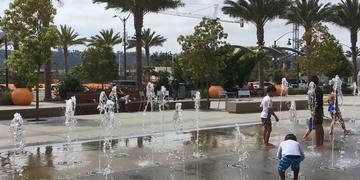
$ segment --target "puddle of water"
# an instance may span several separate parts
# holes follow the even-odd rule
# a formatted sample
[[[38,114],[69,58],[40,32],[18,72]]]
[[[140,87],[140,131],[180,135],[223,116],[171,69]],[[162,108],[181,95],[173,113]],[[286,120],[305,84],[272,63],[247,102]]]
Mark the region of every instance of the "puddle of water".
[[[176,179],[240,179],[272,179],[276,176],[276,169],[278,161],[276,157],[277,147],[287,133],[289,125],[285,122],[274,127],[270,140],[276,147],[269,149],[262,148],[262,127],[258,125],[240,126],[241,132],[245,137],[244,143],[249,156],[244,164],[236,164],[236,156],[233,151],[236,132],[235,127],[201,130],[199,136],[200,150],[207,157],[200,159],[192,159],[196,136],[196,132],[179,133],[171,132],[160,135],[119,139],[114,139],[112,143],[115,157],[112,164],[115,179],[131,179],[136,176],[140,179],[165,179],[169,177]],[[63,162],[64,152],[61,145],[51,145],[25,148],[27,152],[19,161],[23,169],[22,173],[25,179],[55,179],[64,178],[97,179],[103,177],[98,175],[89,176],[88,172],[98,168],[98,156],[104,163],[106,157],[100,153],[103,144],[98,141],[75,142],[69,158],[74,159],[78,162],[68,165],[59,165],[59,162]],[[358,157],[359,146],[358,142],[359,134],[355,133],[346,137],[341,137],[341,128],[335,128],[335,165],[340,169],[333,170],[338,174],[328,178],[334,178],[351,175],[360,171],[360,161]],[[311,145],[311,141],[300,141],[305,153],[306,158],[302,164],[302,168],[299,179],[316,179],[316,177],[328,177],[326,167],[329,167],[331,154],[330,141],[326,137],[324,150],[316,150],[308,149],[307,146]],[[18,176],[17,172],[13,171],[14,166],[11,153],[2,152],[0,156],[0,177],[12,178]],[[305,121],[300,120],[295,126],[295,133],[299,140],[306,130]],[[360,125],[355,123],[348,127],[359,129]],[[291,172],[289,168],[287,176],[291,178]],[[107,164],[101,164],[101,169],[105,168]],[[141,162],[139,164],[140,157],[144,157]],[[320,167],[322,171],[315,171]]]

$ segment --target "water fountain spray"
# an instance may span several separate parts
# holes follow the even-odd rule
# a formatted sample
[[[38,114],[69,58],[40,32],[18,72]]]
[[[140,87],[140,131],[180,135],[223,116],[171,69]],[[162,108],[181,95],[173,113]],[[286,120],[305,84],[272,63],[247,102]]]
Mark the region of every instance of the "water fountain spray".
[[[114,102],[110,100],[108,100],[105,106],[105,110],[103,115],[104,117],[104,122],[103,127],[104,125],[103,131],[104,129],[104,134],[103,153],[105,154],[107,161],[107,165],[105,169],[104,170],[103,174],[106,176],[112,173],[112,169],[111,164],[112,166],[113,153],[112,144],[113,134],[116,127],[115,118],[114,119],[115,113],[115,108],[116,106]]]
[[[178,131],[183,129],[183,116],[182,103],[176,103],[175,106],[175,112],[173,116],[174,126],[176,131],[178,132]]]
[[[198,159],[206,156],[204,155],[199,152],[199,114],[200,104],[201,96],[199,91],[196,91],[195,96],[195,101],[194,106],[196,113],[196,137],[195,144],[196,148],[194,154],[193,152],[193,157],[194,159]]]
[[[164,116],[165,104],[166,88],[163,86],[161,86],[161,88],[159,96],[159,105],[158,103],[159,108],[159,112],[163,113],[162,114],[162,122],[161,120],[162,126],[162,132],[164,135]]]
[[[280,113],[282,109],[282,99],[284,95],[285,97],[285,95],[288,90],[288,86],[289,86],[287,81],[285,77],[283,77],[281,83],[282,83],[281,85],[280,100]]]
[[[22,116],[18,113],[15,113],[13,118],[10,123],[10,129],[9,131],[11,135],[12,139],[12,143],[15,145],[16,149],[14,153],[13,159],[14,161],[14,168],[15,172],[19,173],[19,176],[22,176],[22,173],[24,169],[22,167],[18,162],[17,159],[17,155],[23,154],[25,145],[24,136],[24,124]]]
[[[66,100],[65,117],[65,125],[67,128],[66,142],[64,150],[65,150],[65,157],[63,162],[59,162],[59,164],[64,165],[70,165],[76,163],[74,162],[70,162],[68,158],[69,153],[72,151],[73,132],[77,124],[77,121],[75,117],[76,104],[76,100],[75,96],[72,96],[70,99]]]
[[[151,112],[153,112],[154,98],[155,100],[156,94],[155,96],[154,86],[152,82],[148,82],[147,86],[146,87],[146,100],[147,98],[146,104],[144,110],[144,112],[145,114],[148,108],[148,106],[149,104],[151,108]]]
[[[24,135],[24,126],[22,117],[19,113],[15,113],[13,118],[10,123],[10,130],[9,130],[12,137],[12,141],[16,148],[16,154],[21,153],[22,153],[25,146]]]
[[[235,164],[230,165],[230,167],[235,168],[240,168],[243,172],[243,170],[248,167],[245,164],[246,159],[248,158],[249,154],[246,149],[245,142],[246,141],[245,136],[241,133],[240,128],[240,127],[237,123],[235,127],[236,132],[234,146],[234,150],[237,160],[235,163]]]
[[[295,124],[297,121],[296,105],[295,100],[292,100],[290,103],[289,111],[290,121],[291,126],[289,130],[291,133],[295,134]]]
[[[117,86],[116,86],[112,87],[112,88],[111,92],[109,96],[110,100],[114,103],[114,112],[118,113],[119,111],[119,105],[118,96],[117,91],[118,93]]]
[[[308,109],[310,110],[311,118],[311,122],[309,122],[313,125],[311,125],[312,135],[312,146],[310,147],[314,148],[315,142],[315,131],[313,131],[313,127],[315,126],[315,117],[316,99],[316,95],[315,90],[316,86],[314,82],[310,82],[309,84],[309,88],[307,93],[308,95]]]

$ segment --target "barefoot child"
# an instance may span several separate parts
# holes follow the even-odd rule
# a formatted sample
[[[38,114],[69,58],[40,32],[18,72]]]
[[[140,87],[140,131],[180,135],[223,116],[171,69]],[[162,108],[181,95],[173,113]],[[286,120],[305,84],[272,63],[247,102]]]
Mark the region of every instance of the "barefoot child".
[[[270,147],[274,146],[270,143],[269,142],[270,135],[272,130],[271,119],[272,114],[275,118],[277,122],[279,121],[278,117],[277,117],[272,108],[272,102],[271,97],[275,95],[276,90],[274,86],[271,85],[267,87],[267,94],[263,99],[261,103],[260,107],[264,108],[263,109],[261,113],[261,119],[263,127],[263,136],[264,146],[266,147]]]
[[[329,134],[332,135],[333,133],[334,124],[337,122],[339,122],[344,132],[344,135],[350,134],[350,130],[346,129],[345,123],[342,117],[341,111],[340,110],[338,106],[338,101],[336,100],[337,94],[333,92],[329,95],[328,100],[328,110],[331,116],[332,120],[330,127],[330,128]]]
[[[314,124],[312,119],[311,116],[308,120],[307,118],[307,122],[305,123],[307,123],[308,131],[303,135],[303,139],[306,140],[312,131],[313,130],[315,130]]]
[[[281,179],[281,180],[285,180],[285,172],[291,165],[291,168],[294,174],[294,180],[297,180],[300,168],[300,162],[304,160],[305,156],[299,144],[295,135],[293,134],[289,134],[285,136],[285,140],[284,141],[280,143],[278,150],[277,155],[279,159],[278,172]]]

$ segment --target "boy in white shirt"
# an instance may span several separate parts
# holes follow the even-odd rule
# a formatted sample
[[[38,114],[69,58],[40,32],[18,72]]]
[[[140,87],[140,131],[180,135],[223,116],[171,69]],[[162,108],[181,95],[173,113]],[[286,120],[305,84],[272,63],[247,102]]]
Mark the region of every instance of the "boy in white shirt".
[[[295,135],[293,134],[287,134],[284,141],[280,143],[279,148],[277,153],[277,157],[280,159],[278,167],[278,172],[281,179],[281,180],[285,180],[285,172],[291,165],[291,168],[294,173],[294,180],[298,180],[298,176],[300,168],[300,163],[304,160],[305,156],[299,144]]]
[[[264,146],[267,147],[273,147],[274,145],[270,143],[269,142],[270,135],[272,130],[271,119],[272,114],[275,118],[277,122],[279,121],[278,117],[277,117],[272,108],[272,102],[271,97],[275,95],[276,91],[276,88],[273,86],[271,85],[267,87],[267,94],[263,99],[261,103],[260,107],[264,108],[263,109],[260,115],[263,127],[263,134]]]

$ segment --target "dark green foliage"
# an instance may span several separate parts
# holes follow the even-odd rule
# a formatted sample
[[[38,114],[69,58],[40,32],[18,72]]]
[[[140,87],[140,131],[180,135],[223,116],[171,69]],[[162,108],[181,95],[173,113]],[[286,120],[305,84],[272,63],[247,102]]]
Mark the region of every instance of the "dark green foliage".
[[[0,87],[0,105],[12,105],[13,103],[12,104],[11,94],[10,90]]]
[[[118,68],[116,60],[116,56],[113,52],[111,47],[107,46],[100,46],[98,47],[91,47],[84,51],[81,56],[82,58],[82,64],[81,68],[87,81],[98,83],[105,83],[111,80],[117,79],[118,75]]]
[[[64,78],[60,80],[59,87],[59,94],[61,98],[65,99],[66,97],[66,93],[69,92],[79,92],[83,90],[83,87],[81,82],[76,78],[72,76],[68,75],[69,76],[65,76]]]
[[[170,85],[169,81],[170,73],[166,71],[157,71],[159,72],[154,72],[154,75],[158,78],[155,84],[155,90],[160,90],[161,88],[161,86],[163,86],[168,90],[170,90]]]
[[[244,84],[250,77],[252,71],[258,62],[259,58],[263,58],[260,54],[256,54],[246,53],[244,51],[240,51],[233,54],[229,55],[224,59],[225,67],[221,72],[222,75],[225,80],[224,87],[229,90],[233,88],[234,85],[239,85],[237,86],[242,87]]]
[[[288,91],[288,95],[303,95],[307,94],[308,89],[307,91],[307,89],[299,88],[289,88]]]
[[[273,68],[271,71],[271,76],[273,81],[277,84],[281,84],[282,79],[284,76],[281,71],[282,70],[276,69],[278,68]]]

